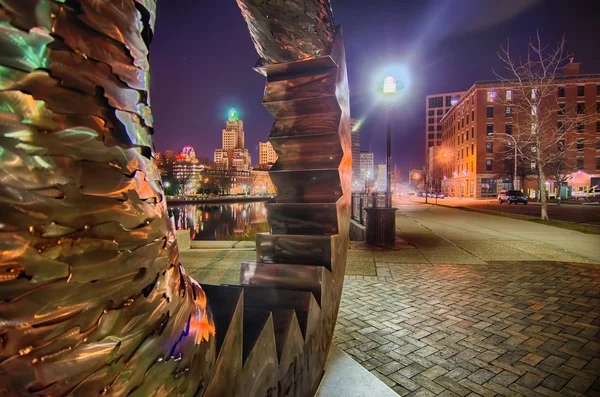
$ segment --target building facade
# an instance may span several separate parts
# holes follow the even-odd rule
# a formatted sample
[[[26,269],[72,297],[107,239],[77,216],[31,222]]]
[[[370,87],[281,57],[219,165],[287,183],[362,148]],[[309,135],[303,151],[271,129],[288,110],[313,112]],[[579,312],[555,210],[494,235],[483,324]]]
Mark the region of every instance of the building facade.
[[[499,81],[484,81],[475,83],[454,105],[442,120],[442,141],[440,154],[433,157],[433,167],[444,172],[440,174],[444,193],[450,196],[479,198],[496,197],[500,189],[512,189],[514,160],[506,159],[511,149],[509,135],[513,135],[519,122],[513,113],[515,108],[524,106],[514,85]],[[565,136],[577,152],[570,157],[575,160],[573,172],[565,182],[575,190],[600,184],[600,120],[592,118],[596,112],[600,115],[600,75],[580,75],[565,70],[565,75],[556,81],[555,96],[549,105],[538,109],[530,109],[541,119],[542,115],[549,120],[549,129],[571,128]],[[536,163],[525,164],[517,160],[517,181],[513,184],[524,191],[537,188]],[[565,109],[572,109],[593,121],[565,127]],[[547,186],[549,191],[557,191],[558,183],[547,174]],[[556,142],[557,151],[562,143]],[[509,106],[513,100],[516,106]],[[576,140],[578,145],[572,145]]]
[[[379,192],[385,192],[387,189],[387,168],[385,164],[379,164],[377,168],[377,173],[375,186],[375,190]]]
[[[360,166],[361,166],[360,159],[360,128],[362,123],[361,120],[351,119],[351,138],[352,160],[352,183],[353,191],[361,190],[360,189],[361,182],[360,184],[361,177]]]
[[[442,125],[441,120],[452,107],[460,98],[464,94],[464,90],[459,92],[446,93],[429,95],[426,96],[426,109],[425,132],[425,153],[427,156],[428,148],[435,146],[441,146],[442,142]]]
[[[361,189],[364,184],[369,181],[373,181],[376,177],[374,167],[374,152],[360,152],[359,158],[360,166],[360,179]]]
[[[250,169],[251,159],[249,152],[245,147],[245,135],[243,127],[243,121],[239,119],[238,113],[235,108],[231,108],[228,115],[228,119],[226,122],[226,128],[222,130],[222,148],[215,149],[214,154],[214,162],[222,165],[227,168],[234,168],[241,171],[247,171]]]
[[[268,141],[265,142],[259,141],[258,149],[259,153],[259,164],[261,165],[270,164],[274,164],[277,160],[278,157],[271,143]]]

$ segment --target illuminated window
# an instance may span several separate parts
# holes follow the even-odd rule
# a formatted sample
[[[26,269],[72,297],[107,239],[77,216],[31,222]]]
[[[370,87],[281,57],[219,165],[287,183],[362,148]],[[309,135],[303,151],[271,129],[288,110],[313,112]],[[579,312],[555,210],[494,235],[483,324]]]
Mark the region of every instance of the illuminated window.
[[[495,92],[493,91],[487,91],[487,96],[486,94],[487,102],[493,102],[495,98]]]
[[[505,116],[507,117],[511,117],[512,115],[512,108],[509,106],[508,105],[505,109]]]
[[[486,127],[486,134],[489,136],[493,135],[493,125],[491,124],[487,124]]]
[[[492,154],[493,152],[493,142],[489,141],[491,142],[486,142],[486,153],[488,154]]]
[[[558,106],[558,115],[564,115],[565,113],[565,103],[559,103]]]
[[[486,172],[491,172],[493,169],[493,160],[489,159],[486,159]]]
[[[536,99],[537,93],[537,89],[532,89],[531,94],[531,99]]]
[[[507,90],[506,93],[506,100],[511,101],[512,99],[512,90]]]

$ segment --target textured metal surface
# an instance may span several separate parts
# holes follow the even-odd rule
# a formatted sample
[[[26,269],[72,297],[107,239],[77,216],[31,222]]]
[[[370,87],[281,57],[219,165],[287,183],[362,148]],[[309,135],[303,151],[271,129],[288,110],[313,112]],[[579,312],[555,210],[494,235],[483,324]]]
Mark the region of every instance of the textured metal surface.
[[[203,289],[189,278],[179,264],[175,235],[169,225],[160,179],[152,154],[152,120],[147,93],[148,49],[154,17],[155,1],[100,1],[0,0],[0,291],[0,395],[144,395],[196,395],[210,378],[216,355],[215,329]]]
[[[285,63],[328,55],[334,38],[334,27],[331,7],[328,0],[236,0],[247,24],[257,52],[263,64]]]
[[[339,306],[348,241],[351,165],[348,90],[343,43],[339,29],[334,30],[328,0],[237,0],[262,60],[257,70],[268,78],[264,102],[276,119],[270,138],[280,157],[271,174],[280,194],[268,206],[271,234],[258,237],[258,262],[242,264],[242,286],[201,286],[189,278],[179,263],[175,236],[166,217],[166,204],[153,155],[152,124],[148,87],[148,46],[152,39],[156,5],[154,0],[0,0],[0,295],[0,395],[231,396],[311,396],[317,389],[328,353]]]

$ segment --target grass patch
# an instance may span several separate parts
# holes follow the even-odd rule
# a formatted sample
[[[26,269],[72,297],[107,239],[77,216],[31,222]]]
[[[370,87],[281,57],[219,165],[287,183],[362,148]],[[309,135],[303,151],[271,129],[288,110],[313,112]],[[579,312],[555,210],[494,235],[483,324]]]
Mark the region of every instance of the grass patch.
[[[594,226],[557,220],[552,220],[544,221],[537,217],[533,217],[525,215],[516,214],[487,210],[458,206],[454,207],[450,206],[444,206],[450,208],[456,208],[465,211],[484,213],[491,215],[505,217],[515,219],[524,220],[540,224],[576,231],[587,234],[591,234],[600,235],[600,228]]]

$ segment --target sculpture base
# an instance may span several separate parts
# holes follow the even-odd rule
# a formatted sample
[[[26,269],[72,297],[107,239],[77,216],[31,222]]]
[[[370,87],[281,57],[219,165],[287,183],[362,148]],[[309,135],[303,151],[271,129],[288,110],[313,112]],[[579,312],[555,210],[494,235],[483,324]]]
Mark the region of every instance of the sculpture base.
[[[397,394],[380,380],[338,348],[336,346],[332,346],[326,363],[325,370],[321,383],[315,397],[362,397],[367,396],[390,397],[397,397]]]

